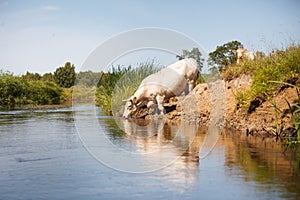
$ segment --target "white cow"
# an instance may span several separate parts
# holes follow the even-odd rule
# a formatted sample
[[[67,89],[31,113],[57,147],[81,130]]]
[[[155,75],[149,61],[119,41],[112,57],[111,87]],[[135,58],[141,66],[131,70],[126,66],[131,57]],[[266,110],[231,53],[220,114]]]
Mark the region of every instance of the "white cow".
[[[246,49],[240,48],[236,49],[238,50],[232,50],[233,53],[237,55],[237,64],[239,64],[242,59],[245,58],[249,60],[254,60],[256,55],[255,54],[254,52],[251,52]]]
[[[196,60],[191,58],[187,58],[179,61],[145,78],[141,83],[139,87],[132,97],[126,100],[123,116],[124,118],[128,118],[135,112],[140,108],[146,105],[149,110],[154,104],[157,104],[160,114],[163,113],[164,109],[162,105],[165,100],[175,96],[181,95],[184,91],[185,94],[192,91],[195,86],[198,75],[198,65]]]

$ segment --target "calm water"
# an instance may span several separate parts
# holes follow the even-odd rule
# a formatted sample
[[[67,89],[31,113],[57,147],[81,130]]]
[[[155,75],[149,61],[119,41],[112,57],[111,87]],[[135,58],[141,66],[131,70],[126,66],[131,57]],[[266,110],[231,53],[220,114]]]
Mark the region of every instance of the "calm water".
[[[281,153],[282,149],[279,145],[257,138],[245,138],[241,136],[235,136],[231,133],[223,133],[211,152],[205,157],[199,157],[199,148],[203,152],[207,128],[203,127],[198,127],[193,124],[185,124],[178,126],[159,120],[154,123],[144,122],[133,123],[116,118],[101,116],[99,109],[95,111],[93,106],[81,106],[73,108],[69,108],[42,110],[23,110],[4,112],[0,112],[0,199],[128,199],[300,199],[300,181],[299,162],[300,158],[293,154]],[[126,133],[119,130],[123,129]]]

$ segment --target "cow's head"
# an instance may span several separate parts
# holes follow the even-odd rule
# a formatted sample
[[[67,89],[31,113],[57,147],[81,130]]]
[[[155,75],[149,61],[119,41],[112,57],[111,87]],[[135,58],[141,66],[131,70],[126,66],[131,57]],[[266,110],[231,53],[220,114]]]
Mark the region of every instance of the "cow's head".
[[[241,48],[236,49],[238,50],[232,50],[232,51],[237,57],[238,58],[242,58],[244,53],[248,50]]]
[[[125,102],[124,110],[123,114],[123,118],[127,119],[132,116],[133,113],[136,112],[137,108],[136,101],[136,97],[132,97],[134,98],[130,98],[126,100],[123,100],[123,102]]]

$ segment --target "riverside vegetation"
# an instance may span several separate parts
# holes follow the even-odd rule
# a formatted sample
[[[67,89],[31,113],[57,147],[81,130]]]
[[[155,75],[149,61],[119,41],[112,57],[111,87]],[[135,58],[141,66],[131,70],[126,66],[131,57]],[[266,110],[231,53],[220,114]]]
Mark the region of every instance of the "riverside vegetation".
[[[97,73],[89,71],[85,72],[75,73],[75,66],[68,62],[66,62],[64,66],[57,68],[54,73],[46,73],[43,75],[28,72],[24,75],[20,76],[14,75],[13,73],[0,70],[0,109],[9,109],[26,106],[33,107],[44,105],[70,105],[72,99],[72,92],[74,85],[80,88],[83,92],[78,96],[73,97],[76,99],[81,100],[90,95],[95,89],[95,85],[102,73]],[[76,84],[75,80],[80,81],[80,84]]]
[[[268,134],[280,137],[286,137],[290,140],[297,143],[300,138],[300,101],[299,96],[300,74],[300,46],[292,45],[284,50],[275,50],[269,55],[265,56],[262,52],[258,52],[255,60],[243,60],[240,64],[236,64],[234,55],[230,53],[232,49],[243,47],[241,43],[234,41],[219,47],[220,51],[211,52],[210,62],[215,64],[211,71],[211,74],[205,74],[201,77],[211,77],[213,73],[219,73],[226,84],[243,76],[248,76],[252,80],[249,84],[249,89],[245,90],[238,90],[234,95],[235,101],[229,102],[235,109],[231,116],[237,115],[241,119],[245,119],[254,112],[265,102],[270,101],[272,104],[271,115],[266,117],[270,117],[270,120],[274,118],[276,122],[275,126],[268,127]],[[137,88],[144,77],[156,71],[159,68],[153,67],[154,63],[141,63],[138,69],[124,68],[113,68],[110,72],[105,75],[98,85],[96,96],[97,105],[104,107],[107,112],[111,114],[118,115],[122,114],[121,105],[122,100],[131,96]],[[276,104],[275,98],[283,91],[289,92],[288,88],[293,88],[298,95],[293,99],[285,98],[285,107],[281,104]],[[269,126],[268,121],[264,124],[261,119],[257,119],[262,125]],[[254,131],[249,128],[251,134]],[[256,116],[259,118],[263,116]]]
[[[24,76],[16,76],[9,72],[0,71],[0,106],[4,108],[9,108],[17,106],[29,105],[63,104],[72,100],[72,92],[74,85],[81,88],[82,94],[74,98],[83,99],[87,96],[95,95],[95,104],[102,107],[106,114],[115,114],[119,115],[122,111],[122,100],[131,96],[145,77],[155,72],[161,68],[158,63],[151,61],[149,62],[139,63],[138,67],[134,68],[130,66],[126,67],[120,66],[114,66],[107,72],[101,72],[97,73],[89,71],[76,74],[74,65],[68,62],[64,66],[60,67],[53,73],[47,73],[43,75],[35,74],[27,72]],[[239,41],[233,41],[217,47],[216,51],[209,53],[209,63],[212,67],[211,74],[203,74],[198,82],[203,82],[205,77],[209,77],[218,72],[226,83],[245,75],[251,76],[252,81],[248,90],[235,92],[235,103],[236,110],[245,110],[246,113],[251,113],[264,102],[269,101],[281,92],[287,88],[293,88],[299,96],[293,100],[286,100],[285,104],[289,107],[284,109],[273,100],[273,115],[276,120],[277,127],[274,129],[278,137],[282,132],[281,127],[284,122],[279,123],[282,117],[290,114],[293,126],[293,132],[292,136],[298,139],[300,138],[300,101],[299,97],[300,73],[300,46],[292,45],[284,50],[274,50],[270,55],[266,56],[261,52],[257,53],[257,57],[254,61],[244,60],[239,64],[235,63],[236,58],[231,50],[244,47]],[[203,66],[200,52],[194,49],[190,51],[183,50],[183,55],[176,57],[182,59],[186,57],[192,57],[199,61],[201,66]]]
[[[252,77],[252,83],[247,91],[240,91],[236,93],[236,108],[239,109],[246,110],[247,115],[253,112],[266,101],[272,102],[274,118],[277,126],[272,130],[277,137],[282,135],[285,128],[289,128],[293,129],[288,133],[289,138],[294,138],[297,142],[300,138],[300,95],[299,91],[300,79],[300,47],[293,45],[285,50],[279,50],[273,51],[271,55],[267,56],[251,61],[246,60],[238,65],[234,64],[227,68],[222,74],[224,80],[229,81],[246,74]],[[276,99],[280,92],[284,92],[288,88],[293,88],[296,94],[295,98],[288,100],[284,93],[283,97],[286,105],[282,104],[281,107],[277,104]],[[288,122],[281,119],[288,117],[286,116],[290,116],[292,127],[288,127]],[[291,92],[293,90],[287,90]]]

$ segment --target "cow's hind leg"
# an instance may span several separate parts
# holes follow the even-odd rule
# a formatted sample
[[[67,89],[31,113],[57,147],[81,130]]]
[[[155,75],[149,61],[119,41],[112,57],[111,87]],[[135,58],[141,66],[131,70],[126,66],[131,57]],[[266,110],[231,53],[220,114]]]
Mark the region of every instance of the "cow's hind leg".
[[[164,102],[165,95],[157,95],[156,98],[157,103],[159,112],[159,114],[163,114],[164,112],[163,102]]]

